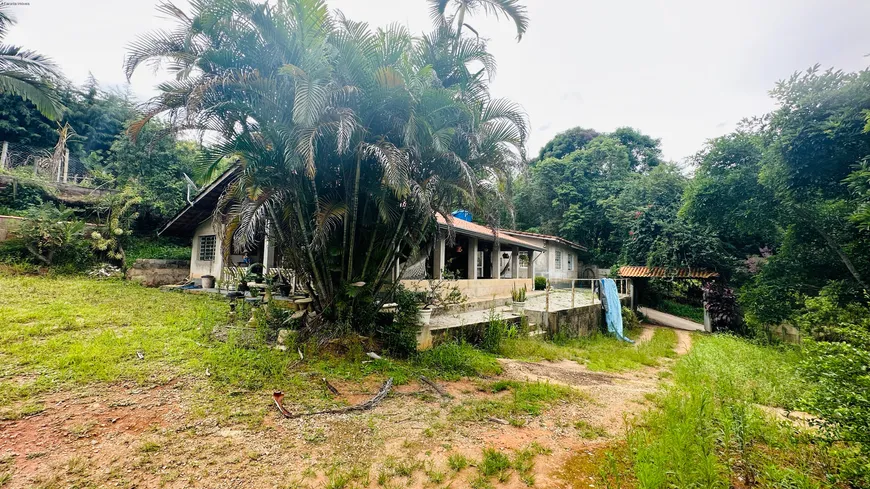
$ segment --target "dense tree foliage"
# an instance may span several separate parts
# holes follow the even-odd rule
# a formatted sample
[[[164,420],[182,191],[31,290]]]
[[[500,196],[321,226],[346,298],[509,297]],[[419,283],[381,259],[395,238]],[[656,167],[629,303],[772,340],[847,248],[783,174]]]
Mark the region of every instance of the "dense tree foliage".
[[[57,144],[59,124],[69,124],[71,137],[65,142],[72,160],[81,161],[94,184],[114,188],[134,187],[143,198],[138,229],[152,232],[158,225],[185,205],[186,187],[184,174],[195,176],[198,147],[195,143],[178,139],[166,124],[156,120],[142,127],[138,136],[134,138],[128,131],[128,125],[142,116],[134,101],[127,93],[102,89],[92,76],[83,86],[78,87],[70,83],[63,83],[56,89],[56,96],[66,108],[61,121],[52,121],[41,114],[32,103],[11,95],[0,95],[0,141],[10,142],[20,150],[34,152],[50,150]],[[20,206],[28,206],[30,201],[20,200]]]
[[[516,181],[515,202],[517,226],[522,229],[556,235],[584,244],[590,249],[592,260],[606,265],[616,262],[625,244],[632,239],[633,228],[638,217],[652,207],[666,219],[674,217],[678,210],[686,179],[675,165],[662,163],[659,141],[630,128],[621,128],[610,134],[602,134],[590,129],[574,128],[558,135],[542,148],[539,159],[532,163],[530,170]]]

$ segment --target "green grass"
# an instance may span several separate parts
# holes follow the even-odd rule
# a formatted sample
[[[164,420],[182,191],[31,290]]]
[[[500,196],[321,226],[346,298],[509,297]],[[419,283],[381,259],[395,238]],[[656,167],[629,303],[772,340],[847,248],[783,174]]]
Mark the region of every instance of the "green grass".
[[[11,276],[0,273],[0,318],[4,318],[0,334],[0,418],[19,418],[43,410],[37,394],[81,385],[130,381],[145,385],[164,383],[179,375],[193,375],[206,379],[204,370],[209,369],[208,382],[195,382],[193,389],[207,407],[201,414],[218,411],[227,419],[256,423],[263,418],[263,404],[236,397],[221,396],[219,392],[240,392],[239,396],[258,396],[262,390],[284,389],[287,401],[318,408],[332,401],[325,395],[311,395],[322,391],[306,372],[313,370],[327,375],[352,379],[393,377],[399,385],[423,376],[452,379],[464,376],[497,375],[501,370],[495,356],[464,344],[446,343],[408,360],[370,360],[359,343],[339,356],[320,351],[308,345],[300,345],[307,359],[300,363],[295,347],[286,352],[239,340],[232,333],[227,343],[210,339],[214,327],[226,323],[228,304],[223,300],[191,294],[169,293],[118,280],[101,281],[80,277]],[[240,410],[239,402],[249,407]]]
[[[680,317],[691,320],[697,323],[704,324],[704,311],[703,307],[689,305],[680,303],[670,300],[661,300],[657,307],[657,310]]]
[[[209,329],[226,315],[227,305],[204,297],[170,294],[118,281],[98,281],[81,278],[13,277],[0,275],[0,288],[3,292],[0,314],[5,325],[0,330],[0,406],[62,385],[129,380],[145,383],[164,381],[181,373],[200,369],[212,359],[221,359],[202,344]],[[145,360],[138,359],[137,351],[143,352]]]
[[[467,457],[462,454],[458,453],[454,453],[449,455],[448,460],[448,465],[451,470],[458,472],[464,469],[469,466],[469,461]]]
[[[795,349],[758,346],[737,338],[725,336],[697,336],[692,351],[678,362],[674,370],[674,383],[655,398],[655,407],[642,415],[629,431],[622,455],[631,461],[625,477],[636,480],[638,487],[653,489],[672,487],[703,487],[718,488],[755,486],[766,488],[803,488],[846,487],[845,482],[851,476],[846,469],[847,465],[867,465],[866,458],[855,464],[855,451],[840,444],[824,443],[815,432],[798,429],[786,422],[773,419],[757,405],[792,406],[809,387],[798,375],[797,368],[800,352]]]
[[[508,339],[503,341],[500,352],[503,356],[528,361],[555,361],[569,359],[585,364],[590,370],[599,371],[621,372],[647,366],[658,366],[662,358],[672,358],[677,355],[674,351],[677,341],[676,333],[670,329],[658,328],[650,341],[637,345],[621,341],[610,335],[596,334],[591,336],[554,342],[541,339],[529,338]],[[636,338],[640,330],[632,330],[628,336]]]

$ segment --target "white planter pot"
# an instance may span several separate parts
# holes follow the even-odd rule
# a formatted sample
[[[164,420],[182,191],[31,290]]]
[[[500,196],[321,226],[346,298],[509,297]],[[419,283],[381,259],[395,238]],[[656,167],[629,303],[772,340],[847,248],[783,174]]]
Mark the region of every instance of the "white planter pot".
[[[513,302],[512,305],[512,309],[514,313],[515,314],[519,315],[523,315],[526,302]]]
[[[421,324],[427,326],[430,324],[433,310],[431,309],[419,309],[419,319]]]

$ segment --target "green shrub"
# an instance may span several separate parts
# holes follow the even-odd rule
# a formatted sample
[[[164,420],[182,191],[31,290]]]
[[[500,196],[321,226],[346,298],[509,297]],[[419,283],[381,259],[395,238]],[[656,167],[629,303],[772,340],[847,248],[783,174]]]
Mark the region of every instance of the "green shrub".
[[[801,330],[810,334],[816,341],[808,342],[807,357],[802,366],[802,372],[817,385],[805,398],[805,408],[822,418],[823,428],[832,438],[859,442],[865,452],[870,452],[870,372],[867,367],[870,363],[870,307],[843,298],[838,286],[833,285],[824,289],[818,297],[807,299],[805,305],[806,311],[795,320]]]
[[[399,285],[396,291],[394,299],[397,305],[397,313],[390,315],[385,315],[376,322],[375,337],[389,354],[397,358],[408,358],[417,351],[417,334],[420,329],[418,300],[416,294]]]
[[[501,367],[495,357],[479,350],[464,342],[447,342],[420,353],[415,360],[418,365],[437,372],[444,377],[453,378],[464,376],[489,376],[501,373]]]
[[[623,324],[625,329],[636,329],[640,327],[640,321],[637,315],[630,308],[626,307],[622,307],[622,312]]]
[[[540,276],[536,276],[534,279],[534,290],[544,290],[546,289],[547,281],[546,277]]]
[[[174,240],[166,238],[144,237],[136,237],[131,239],[129,245],[125,248],[126,260],[126,264],[129,268],[137,259],[168,259],[189,260],[191,256],[191,248],[189,244],[185,245]]]
[[[484,329],[480,346],[484,350],[491,353],[499,353],[502,340],[506,337],[508,329],[507,324],[503,318],[491,310],[489,320]]]
[[[19,241],[29,252],[28,258],[34,263],[45,266],[64,265],[82,271],[94,262],[90,243],[84,235],[85,229],[85,223],[76,218],[73,210],[55,206],[51,204],[43,204],[42,206],[30,208],[26,213],[26,217],[17,233],[19,237]]]

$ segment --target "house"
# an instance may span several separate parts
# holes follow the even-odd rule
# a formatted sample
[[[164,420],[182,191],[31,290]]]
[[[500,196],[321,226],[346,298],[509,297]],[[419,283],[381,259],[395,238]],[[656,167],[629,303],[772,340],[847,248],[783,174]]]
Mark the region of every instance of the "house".
[[[443,278],[446,273],[463,293],[472,298],[477,297],[507,296],[513,288],[525,287],[532,290],[534,276],[546,276],[552,280],[576,278],[580,269],[578,252],[585,250],[581,245],[553,236],[497,229],[452,216],[437,215],[438,233],[425,248],[432,248],[432,253],[412,263],[397,262],[394,277],[404,270],[403,282],[413,288],[419,286],[422,280]],[[226,228],[214,214],[223,194],[239,172],[239,166],[233,166],[221,175],[194,198],[159,231],[158,235],[188,237],[192,240],[190,267],[190,280],[196,280],[205,275],[211,275],[221,279],[227,269],[242,265],[246,256],[249,263],[262,263],[267,270],[281,264],[280,251],[267,233],[242,250],[226,242]]]
[[[211,275],[220,278],[225,268],[239,266],[247,256],[249,263],[262,263],[267,270],[276,264],[277,248],[266,235],[243,250],[225,242],[226,228],[224,224],[215,219],[215,211],[220,199],[224,192],[240,171],[240,167],[232,166],[206,187],[165,225],[157,234],[163,236],[191,237],[190,280],[196,280],[205,275]],[[231,246],[225,263],[223,253],[225,245]]]
[[[598,278],[594,275],[588,276],[581,273],[588,272],[593,268],[585,266],[581,261],[580,253],[587,251],[587,248],[577,243],[559,237],[521,231],[507,230],[503,232],[509,236],[521,239],[536,245],[544,250],[541,254],[537,255],[532,263],[535,276],[542,276],[547,278],[552,282],[568,281],[579,278]]]

